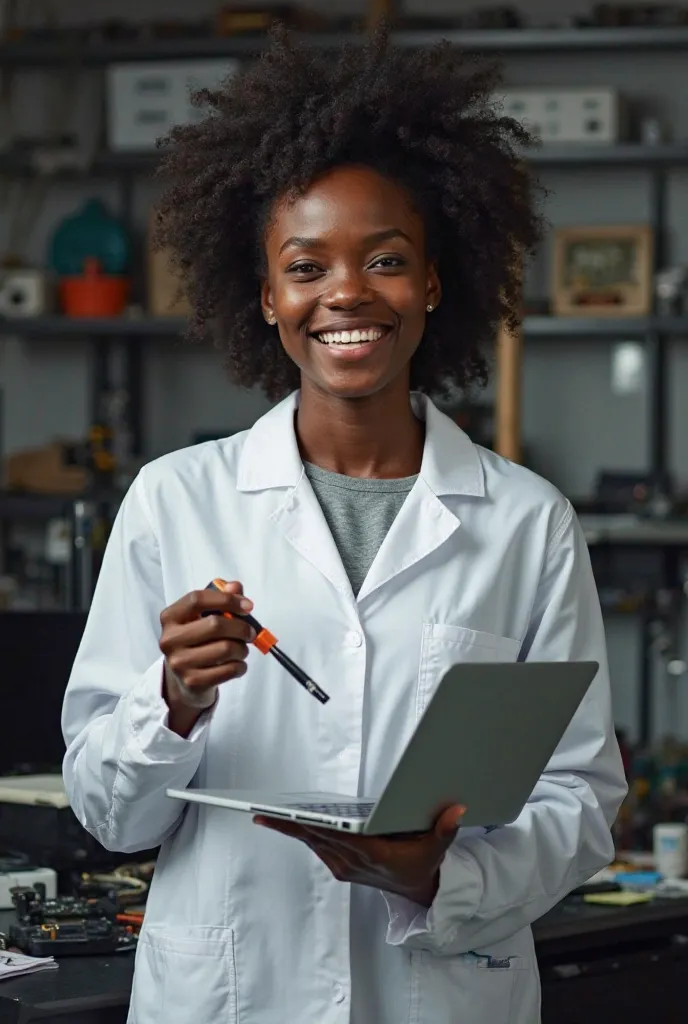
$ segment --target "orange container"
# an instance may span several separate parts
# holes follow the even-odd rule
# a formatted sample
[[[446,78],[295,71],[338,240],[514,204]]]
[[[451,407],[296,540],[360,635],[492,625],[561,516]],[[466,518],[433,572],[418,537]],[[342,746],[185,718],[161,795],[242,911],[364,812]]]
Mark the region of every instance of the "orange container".
[[[63,278],[60,283],[60,298],[63,311],[68,317],[108,317],[120,315],[124,310],[128,301],[131,283],[129,278],[102,274],[98,260],[90,258],[84,261],[84,274],[80,276],[72,276]]]

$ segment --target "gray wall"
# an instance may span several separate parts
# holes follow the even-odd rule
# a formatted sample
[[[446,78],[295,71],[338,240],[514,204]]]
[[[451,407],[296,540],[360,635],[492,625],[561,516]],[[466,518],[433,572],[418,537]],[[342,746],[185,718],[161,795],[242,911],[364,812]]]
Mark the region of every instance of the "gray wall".
[[[599,468],[643,468],[646,459],[647,403],[643,393],[618,398],[610,389],[611,345],[603,341],[552,341],[528,341],[524,373],[524,436],[537,467],[573,497],[588,493]],[[88,423],[88,346],[82,342],[62,339],[35,341],[0,338],[0,388],[4,394],[3,441],[7,452],[46,441],[54,436],[79,436]],[[177,341],[146,341],[146,451],[150,457],[187,444],[195,430],[238,429],[251,423],[267,406],[263,397],[233,390],[218,373],[218,357],[213,352],[184,349]],[[687,54],[615,54],[513,56],[507,63],[508,84],[614,85],[625,93],[638,111],[658,113],[671,124],[675,138],[688,138],[688,111],[682,101],[688,81]],[[640,170],[580,170],[549,172],[542,179],[552,192],[546,212],[553,225],[642,222],[648,215],[648,181]],[[85,194],[100,194],[114,205],[118,196],[113,186],[62,184],[51,188],[38,210],[34,226],[24,231],[24,256],[41,261],[52,225],[82,202]],[[637,646],[638,636],[632,621],[608,623],[618,722],[635,729]],[[688,389],[688,343],[679,339],[671,348],[671,467],[681,482],[688,478],[688,416],[681,401]],[[27,132],[55,122],[55,79],[40,73],[26,73],[15,82],[15,109],[21,109],[22,127]],[[97,141],[102,92],[100,75],[87,73],[74,97],[68,99],[66,123],[78,126],[86,138]],[[681,169],[672,172],[670,193],[671,259],[688,262],[688,173]],[[99,16],[138,17],[187,15],[186,0],[122,0],[99,4]],[[93,20],[93,8],[87,0],[62,0],[59,7],[63,21]],[[16,207],[16,194],[0,193],[0,252],[6,247],[10,210]],[[547,292],[549,244],[530,274],[532,291]],[[660,731],[675,714],[664,683],[657,685],[657,709]],[[135,192],[138,218],[143,228],[147,210],[155,195],[154,187],[141,183]],[[552,4],[542,0],[519,5],[542,23],[551,17]],[[679,684],[681,729],[688,737],[688,686]],[[571,0],[557,4],[558,17],[584,12],[590,4]],[[437,12],[473,9],[475,3],[433,0]],[[319,1],[321,6],[331,10],[363,10],[364,3]],[[427,10],[424,0],[415,0],[407,9]],[[196,3],[194,14],[216,5]]]

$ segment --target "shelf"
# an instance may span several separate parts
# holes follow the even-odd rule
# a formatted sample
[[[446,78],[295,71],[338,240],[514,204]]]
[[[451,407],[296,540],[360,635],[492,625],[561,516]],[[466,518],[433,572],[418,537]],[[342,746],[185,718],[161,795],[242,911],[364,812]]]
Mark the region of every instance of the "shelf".
[[[106,491],[89,494],[50,494],[5,490],[0,489],[0,521],[46,521],[53,518],[71,517],[75,504],[85,502],[101,508],[105,506],[118,507],[123,497],[121,492]]]
[[[42,170],[37,161],[32,159],[28,155],[0,152],[0,175],[12,177],[36,177],[40,175],[47,179],[68,181],[89,178],[115,177],[124,174],[133,174],[148,175],[153,174],[160,160],[160,154],[156,150],[149,152],[137,152],[127,153],[103,152],[91,157],[79,155],[73,166],[65,166],[48,171]]]
[[[626,166],[641,167],[688,165],[688,140],[654,146],[631,143],[612,146],[583,144],[572,144],[546,145],[525,153],[525,159],[536,167],[579,167],[583,165],[621,167]],[[159,152],[124,152],[120,153],[104,153],[96,158],[93,166],[97,173],[135,172],[148,173],[154,170],[160,158]]]
[[[400,45],[416,47],[435,43],[442,39],[446,39],[467,52],[527,53],[540,52],[636,51],[643,50],[680,50],[688,47],[688,25],[673,27],[528,29],[440,32],[417,32],[395,33],[394,40]]]
[[[580,515],[579,520],[588,545],[593,546],[608,544],[624,546],[688,547],[688,519],[672,520],[665,521],[644,519],[640,517],[628,515]]]
[[[181,333],[185,325],[185,319],[176,317],[160,318],[145,316],[137,318],[118,317],[106,318],[71,318],[56,315],[33,318],[0,319],[0,336],[53,337],[150,337],[171,338]],[[688,336],[688,317],[659,317],[637,318],[528,316],[524,320],[525,338],[578,338],[582,337],[619,339],[640,338],[652,332],[675,337]]]
[[[524,333],[526,338],[573,338],[580,337],[625,339],[632,338],[641,338],[650,332],[673,336],[688,336],[688,317],[649,317],[645,318],[595,317],[561,317],[541,315],[524,317]]]
[[[5,491],[0,491],[0,520],[37,521],[46,521],[53,518],[59,518],[69,514],[69,511],[76,501],[81,500],[76,496],[39,494]]]
[[[0,336],[59,337],[129,337],[133,336],[148,337],[173,337],[181,332],[185,324],[184,320],[176,317],[162,318],[147,317],[133,318],[122,317],[82,318],[72,318],[57,315],[32,318],[0,318]]]
[[[588,546],[610,545],[621,546],[688,547],[688,519],[661,521],[655,521],[629,515],[598,515],[580,514],[579,519]],[[110,494],[88,496],[35,494],[0,490],[0,521],[24,520],[44,521],[69,515],[75,503],[79,501],[118,503],[122,496]]]
[[[101,66],[115,62],[215,58],[252,57],[264,49],[267,38],[259,34],[224,38],[194,36],[164,39],[143,39],[136,41],[88,41],[77,37],[70,39],[67,32],[61,39],[53,41],[28,38],[0,46],[0,67],[47,67],[59,65]],[[485,31],[400,31],[392,34],[394,42],[403,47],[412,48],[433,44],[445,39],[468,52],[528,53],[610,51],[663,51],[688,49],[688,26],[677,27],[489,30]],[[324,49],[336,49],[343,41],[363,42],[365,34],[337,33],[310,33],[299,37],[309,44]]]
[[[526,154],[526,159],[536,167],[578,167],[582,166],[637,167],[675,166],[688,164],[688,141],[651,146],[635,143],[622,144],[613,146],[582,144],[571,144],[547,145]]]
[[[626,168],[643,168],[688,166],[688,141],[652,146],[625,144],[614,146],[573,144],[549,145],[525,153],[525,159],[537,168]],[[126,175],[150,176],[154,173],[162,155],[156,150],[136,152],[103,152],[75,167],[59,169],[44,176],[56,180],[69,180]],[[0,174],[15,177],[35,176],[41,173],[28,157],[0,152]]]

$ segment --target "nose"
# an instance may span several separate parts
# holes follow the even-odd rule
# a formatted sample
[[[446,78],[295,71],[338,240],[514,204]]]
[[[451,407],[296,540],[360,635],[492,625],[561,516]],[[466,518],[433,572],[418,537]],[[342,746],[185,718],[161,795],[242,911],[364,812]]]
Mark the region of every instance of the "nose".
[[[374,293],[364,271],[356,267],[348,266],[343,266],[331,275],[328,289],[322,300],[323,304],[330,309],[352,310],[363,304],[374,301]]]

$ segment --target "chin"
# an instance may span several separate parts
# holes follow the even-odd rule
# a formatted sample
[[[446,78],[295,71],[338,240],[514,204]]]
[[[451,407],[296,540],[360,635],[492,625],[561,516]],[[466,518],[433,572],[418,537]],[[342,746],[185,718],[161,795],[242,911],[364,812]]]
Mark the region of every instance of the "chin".
[[[320,390],[331,397],[341,399],[362,399],[370,397],[383,391],[390,385],[391,381],[388,377],[382,378],[356,374],[347,374],[335,379],[326,380],[320,379],[315,380],[311,378],[311,382]]]

